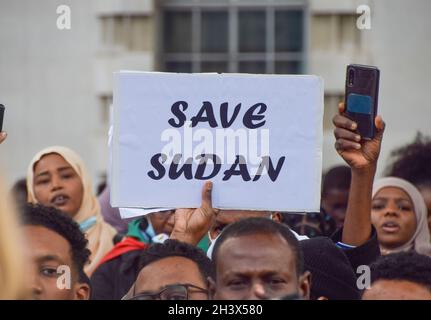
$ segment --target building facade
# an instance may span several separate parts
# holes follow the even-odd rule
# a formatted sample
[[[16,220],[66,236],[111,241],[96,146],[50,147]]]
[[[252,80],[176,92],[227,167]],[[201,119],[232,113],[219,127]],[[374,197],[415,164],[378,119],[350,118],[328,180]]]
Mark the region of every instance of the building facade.
[[[4,127],[10,135],[0,150],[0,163],[10,182],[25,175],[27,165],[34,154],[45,146],[59,144],[71,147],[82,155],[96,181],[102,180],[108,165],[107,133],[109,126],[109,109],[112,99],[112,72],[124,69],[147,71],[312,74],[323,76],[325,83],[324,147],[324,168],[343,162],[334,151],[331,117],[337,112],[337,104],[343,99],[345,70],[347,63],[375,64],[381,71],[381,82],[379,108],[388,125],[378,171],[382,171],[390,150],[413,139],[417,131],[430,135],[431,109],[428,105],[427,92],[431,86],[429,77],[431,49],[429,38],[431,22],[427,15],[431,8],[431,2],[424,0],[137,0],[42,0],[0,0],[0,100],[7,108]],[[356,11],[359,5],[367,5],[371,11],[371,30],[359,30],[355,22],[360,15]],[[56,24],[59,15],[56,10],[61,5],[69,6],[71,14],[71,30],[59,30]]]

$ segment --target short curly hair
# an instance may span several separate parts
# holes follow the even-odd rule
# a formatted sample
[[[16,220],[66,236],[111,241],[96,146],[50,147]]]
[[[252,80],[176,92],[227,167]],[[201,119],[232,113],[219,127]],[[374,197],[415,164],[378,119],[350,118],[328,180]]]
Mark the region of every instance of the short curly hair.
[[[371,283],[380,280],[400,280],[412,282],[421,285],[426,288],[431,292],[431,258],[427,256],[419,254],[414,251],[409,251],[407,252],[402,252],[390,254],[382,256],[370,265],[371,273]]]
[[[419,132],[413,142],[392,151],[390,163],[386,169],[385,174],[388,176],[392,176],[402,178],[416,185],[431,186],[431,138],[423,135]]]
[[[70,245],[73,264],[78,273],[79,282],[89,283],[88,277],[84,271],[84,266],[88,263],[91,252],[87,247],[88,241],[85,236],[81,231],[79,225],[69,216],[56,208],[43,206],[39,204],[27,204],[20,207],[21,219],[22,225],[27,226],[41,226],[46,228],[55,232],[67,240]]]
[[[350,167],[343,165],[339,165],[341,166],[336,166],[331,168],[323,175],[322,184],[322,196],[325,196],[328,192],[328,191],[332,189],[349,190],[351,181],[351,171]]]
[[[214,267],[211,261],[202,250],[186,243],[171,239],[167,239],[164,243],[157,243],[153,244],[146,250],[142,254],[140,258],[140,265],[139,270],[152,263],[165,258],[172,257],[184,257],[194,262],[198,266],[203,280],[206,281],[208,277],[213,278],[215,272]]]

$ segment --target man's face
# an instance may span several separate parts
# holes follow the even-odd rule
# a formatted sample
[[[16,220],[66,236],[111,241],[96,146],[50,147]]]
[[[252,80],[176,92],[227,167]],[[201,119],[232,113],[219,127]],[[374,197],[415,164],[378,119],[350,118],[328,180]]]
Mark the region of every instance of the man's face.
[[[161,259],[146,266],[141,270],[133,287],[134,293],[130,296],[135,296],[143,294],[148,294],[150,295],[157,294],[168,286],[180,284],[193,285],[188,290],[188,300],[208,300],[207,285],[207,281],[203,279],[198,266],[192,260],[182,257],[176,257],[174,256]]]
[[[377,280],[372,284],[370,289],[365,290],[363,295],[362,300],[431,300],[431,291],[425,287],[419,284],[413,282],[401,280]]]
[[[174,210],[170,211],[153,213],[149,214],[149,216],[152,225],[156,234],[160,234],[163,233],[169,235],[170,235],[173,229],[174,225]]]
[[[248,300],[271,299],[280,298],[287,295],[293,294],[297,294],[302,298],[307,298],[309,291],[308,283],[305,276],[298,276],[296,269],[296,258],[292,250],[289,245],[283,237],[277,234],[254,234],[227,239],[221,246],[217,254],[216,277],[215,283],[211,280],[211,295],[214,299],[229,300]]]
[[[27,260],[31,266],[31,288],[33,299],[42,300],[69,300],[80,299],[85,300],[89,298],[89,289],[88,285],[78,283],[77,273],[72,266],[71,247],[67,240],[54,231],[41,226],[23,226],[26,243],[26,256]],[[71,271],[66,273],[63,268],[59,269],[60,265]]]
[[[335,220],[337,228],[343,227],[347,206],[348,200],[349,190],[339,189],[329,189],[322,197],[322,206],[327,213]]]
[[[214,240],[222,231],[227,225],[234,223],[247,218],[258,217],[270,217],[272,212],[266,211],[257,211],[235,210],[221,210],[217,216],[215,222],[211,227],[209,233],[212,240]],[[277,215],[273,218],[278,220],[279,216]]]

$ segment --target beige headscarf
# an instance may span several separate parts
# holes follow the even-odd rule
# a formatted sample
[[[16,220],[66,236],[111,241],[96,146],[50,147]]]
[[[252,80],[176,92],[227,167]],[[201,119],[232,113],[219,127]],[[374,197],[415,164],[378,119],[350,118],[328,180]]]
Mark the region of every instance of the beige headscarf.
[[[408,194],[413,204],[417,225],[415,233],[408,242],[392,251],[390,252],[396,252],[412,250],[424,255],[431,256],[431,252],[430,233],[427,221],[427,210],[425,202],[422,196],[415,186],[405,180],[394,177],[387,177],[376,180],[373,187],[373,199],[379,190],[386,187],[395,187],[401,189]]]
[[[77,223],[81,223],[86,220],[92,217],[96,217],[96,223],[86,231],[86,236],[89,242],[88,247],[91,251],[90,262],[85,268],[85,272],[90,276],[96,268],[99,262],[104,256],[108,252],[113,248],[113,238],[116,233],[115,229],[104,221],[100,211],[100,206],[96,197],[93,191],[91,179],[81,158],[73,150],[60,146],[53,146],[45,149],[36,154],[28,167],[27,176],[28,202],[35,203],[39,202],[35,197],[33,188],[34,168],[35,164],[45,155],[54,153],[63,157],[77,173],[81,179],[83,186],[83,197],[81,206],[78,212],[73,218]]]

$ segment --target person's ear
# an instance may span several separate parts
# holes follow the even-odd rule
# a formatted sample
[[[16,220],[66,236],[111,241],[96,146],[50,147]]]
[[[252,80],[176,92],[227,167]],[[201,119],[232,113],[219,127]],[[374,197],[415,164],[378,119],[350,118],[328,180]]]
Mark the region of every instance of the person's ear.
[[[216,288],[215,281],[210,277],[207,278],[207,283],[209,299],[212,300],[213,300],[216,292]]]
[[[273,212],[272,215],[272,220],[276,222],[281,223],[282,221],[282,216],[280,212]]]
[[[310,292],[311,288],[312,276],[310,272],[308,271],[306,271],[300,276],[299,281],[299,289],[301,297],[305,300],[310,300]]]
[[[77,300],[89,300],[90,298],[90,287],[88,284],[84,283],[77,283],[75,284],[74,293],[74,299]]]

